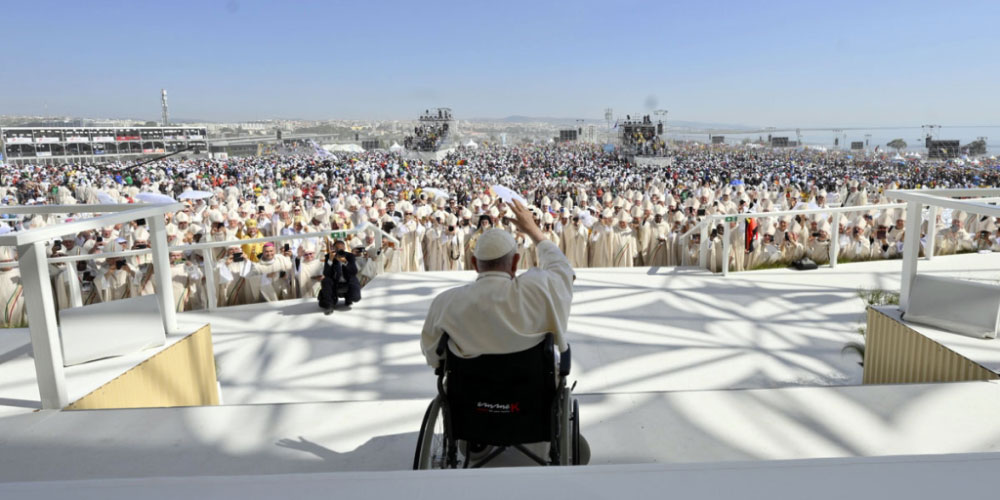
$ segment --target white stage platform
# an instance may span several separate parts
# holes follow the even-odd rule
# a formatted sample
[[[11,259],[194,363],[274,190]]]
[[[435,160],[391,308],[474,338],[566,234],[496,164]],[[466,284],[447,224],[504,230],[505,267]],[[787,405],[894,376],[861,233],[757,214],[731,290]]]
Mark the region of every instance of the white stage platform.
[[[864,286],[898,289],[900,261],[853,264],[807,272],[776,270],[736,274],[726,278],[690,268],[578,269],[568,336],[574,347],[573,373],[579,394],[627,392],[770,388],[774,387],[861,384],[862,371],[857,358],[840,354],[846,342],[860,340],[857,330],[865,321],[864,306],[856,291]],[[297,301],[223,309],[211,315],[185,312],[179,321],[192,328],[211,321],[224,397],[226,404],[428,398],[435,394],[434,377],[419,351],[418,337],[430,302],[440,291],[473,280],[473,272],[386,274],[364,289],[364,299],[350,310],[323,317],[314,302]],[[937,272],[957,276],[1000,275],[1000,261],[992,255],[964,255],[921,262],[921,272]]]
[[[853,357],[840,354],[844,343],[860,339],[855,330],[864,322],[864,306],[855,293],[861,287],[898,289],[901,260],[851,264],[805,272],[774,270],[732,274],[727,278],[690,268],[579,269],[568,336],[574,347],[574,376],[579,382],[577,393],[697,390],[860,384],[861,368]],[[350,310],[324,316],[311,301],[289,301],[221,309],[213,313],[193,312],[178,315],[181,324],[191,330],[211,322],[224,404],[402,399],[431,397],[434,391],[433,374],[424,364],[417,341],[428,305],[437,292],[472,280],[473,272],[384,274],[364,290],[365,299]],[[0,330],[0,416],[40,408],[27,329]],[[66,369],[71,400],[83,395],[157,352],[153,350],[120,358],[111,358]],[[1000,263],[994,255],[965,254],[920,262],[920,272],[1000,280]],[[168,335],[168,344],[180,338]]]
[[[593,465],[751,461],[923,454],[980,453],[1000,450],[1000,434],[995,415],[1000,414],[1000,385],[991,381],[948,384],[793,388],[758,390],[625,393],[580,396],[582,432],[590,444]],[[421,418],[428,402],[422,399],[363,402],[313,403],[87,411],[49,411],[0,419],[0,482],[177,476],[249,475],[410,469]],[[495,465],[523,465],[526,461],[515,455],[499,457]]]
[[[72,498],[82,500],[209,498],[271,499],[276,498],[366,499],[405,498],[418,500],[467,497],[471,492],[480,500],[541,497],[577,499],[630,497],[639,498],[672,497],[690,499],[708,498],[841,500],[846,497],[854,499],[941,499],[960,494],[973,498],[988,498],[995,494],[995,484],[990,478],[1000,464],[1000,453],[969,455],[921,456],[685,465],[661,465],[499,469],[436,471],[288,474],[255,476],[189,477],[87,481],[65,481],[0,484],[0,496],[7,498]]]
[[[690,268],[579,269],[569,330],[585,434],[590,441],[595,464],[773,459],[923,453],[983,452],[997,449],[1000,439],[994,420],[1000,405],[998,385],[989,383],[920,386],[844,387],[861,383],[861,367],[840,352],[845,342],[858,339],[856,329],[864,321],[863,306],[855,291],[862,287],[898,288],[900,261],[851,264],[808,272],[776,270],[732,274],[727,278]],[[409,468],[419,420],[434,390],[434,376],[421,357],[417,340],[429,302],[440,291],[473,279],[472,272],[383,275],[363,291],[366,297],[351,310],[324,316],[312,302],[292,301],[180,314],[179,321],[190,330],[211,322],[222,390],[224,407],[32,413],[39,406],[26,330],[0,332],[0,482],[80,478],[250,474]],[[81,396],[156,352],[147,352],[67,368],[71,399]],[[1000,280],[1000,265],[995,256],[970,254],[920,262],[920,272]]]

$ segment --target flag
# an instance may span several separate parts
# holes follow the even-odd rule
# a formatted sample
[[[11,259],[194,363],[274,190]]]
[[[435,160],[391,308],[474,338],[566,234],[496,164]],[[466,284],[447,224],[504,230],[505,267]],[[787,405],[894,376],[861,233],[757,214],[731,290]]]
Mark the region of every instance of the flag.
[[[324,149],[313,140],[311,138],[309,141],[311,146],[312,146],[316,155],[321,157],[325,157],[334,156],[330,152]]]

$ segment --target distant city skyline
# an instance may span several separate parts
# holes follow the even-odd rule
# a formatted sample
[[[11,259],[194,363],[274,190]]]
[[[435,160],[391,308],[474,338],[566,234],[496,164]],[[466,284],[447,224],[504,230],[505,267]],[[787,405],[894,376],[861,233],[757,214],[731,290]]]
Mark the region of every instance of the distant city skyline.
[[[4,84],[0,87],[0,114],[159,119],[159,90],[168,89],[172,117],[225,122],[276,119],[411,120],[428,107],[451,106],[457,119],[504,118],[512,115],[600,120],[606,107],[622,117],[669,109],[668,120],[784,127],[809,126],[996,125],[1000,102],[994,97],[1000,69],[993,61],[998,48],[995,21],[1000,18],[1000,1],[866,3],[850,0],[834,4],[779,0],[764,2],[508,2],[504,4],[465,2],[337,2],[289,3],[224,0],[212,2],[22,2],[5,4]]]

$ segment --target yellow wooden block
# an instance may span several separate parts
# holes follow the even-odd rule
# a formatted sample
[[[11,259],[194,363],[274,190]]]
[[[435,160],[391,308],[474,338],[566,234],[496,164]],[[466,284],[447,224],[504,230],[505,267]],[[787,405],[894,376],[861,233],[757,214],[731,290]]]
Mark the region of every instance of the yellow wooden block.
[[[70,410],[189,406],[218,405],[219,399],[216,372],[210,325],[205,326],[66,407]]]

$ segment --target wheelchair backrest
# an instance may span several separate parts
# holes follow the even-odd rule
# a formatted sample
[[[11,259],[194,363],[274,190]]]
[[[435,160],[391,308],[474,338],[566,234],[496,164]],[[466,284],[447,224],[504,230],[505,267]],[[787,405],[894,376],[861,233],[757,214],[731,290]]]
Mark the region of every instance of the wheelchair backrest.
[[[464,358],[454,355],[447,347],[444,362],[445,396],[449,403],[453,436],[457,438],[484,444],[505,445],[550,440],[553,399],[556,391],[556,369],[554,355],[553,335],[549,332],[539,344],[527,350],[508,354],[486,354],[473,358]]]

